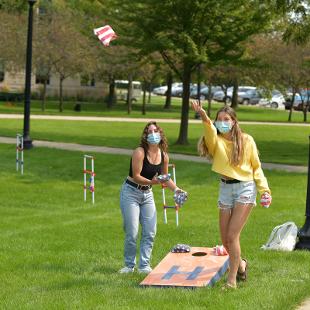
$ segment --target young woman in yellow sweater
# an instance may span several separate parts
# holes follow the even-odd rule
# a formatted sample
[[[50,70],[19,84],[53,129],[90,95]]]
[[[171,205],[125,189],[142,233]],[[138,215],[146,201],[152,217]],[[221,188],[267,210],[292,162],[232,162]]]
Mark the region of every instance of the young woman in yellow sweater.
[[[204,134],[200,141],[199,146],[200,154],[212,158],[212,170],[219,174],[220,178],[220,188],[218,201],[219,215],[219,223],[222,242],[229,254],[230,260],[230,266],[226,286],[230,288],[236,288],[236,281],[240,280],[245,281],[247,277],[247,260],[241,257],[240,238],[240,234],[243,228],[246,223],[252,209],[256,204],[257,189],[261,196],[261,204],[267,208],[271,202],[271,192],[266,179],[262,170],[257,148],[253,138],[249,135],[242,132],[239,126],[235,111],[231,108],[227,106],[220,109],[217,113],[214,124],[207,115],[204,109],[200,106],[198,101],[192,101],[192,107],[195,112],[200,114],[203,124],[204,130]]]

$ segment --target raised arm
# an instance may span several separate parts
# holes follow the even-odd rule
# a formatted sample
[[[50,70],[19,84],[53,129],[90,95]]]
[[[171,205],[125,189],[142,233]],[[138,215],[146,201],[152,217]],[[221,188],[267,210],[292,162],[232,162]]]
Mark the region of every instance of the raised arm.
[[[206,112],[199,103],[199,101],[197,100],[192,100],[191,103],[192,107],[195,112],[200,114],[203,123],[204,129],[204,140],[208,149],[209,155],[213,156],[216,147],[217,139],[217,131],[211,120],[208,116]]]
[[[203,108],[202,105],[200,105],[198,100],[192,100],[191,103],[192,108],[196,113],[200,113],[198,114],[200,115],[203,122],[211,123],[211,121],[206,112]]]

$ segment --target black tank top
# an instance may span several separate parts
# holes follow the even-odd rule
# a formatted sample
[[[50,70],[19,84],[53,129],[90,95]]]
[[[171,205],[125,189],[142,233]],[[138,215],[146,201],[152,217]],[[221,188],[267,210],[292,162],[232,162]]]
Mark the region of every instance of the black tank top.
[[[152,180],[152,179],[157,172],[159,176],[161,174],[164,160],[164,156],[162,150],[161,153],[161,163],[157,165],[152,164],[148,161],[147,156],[144,149],[144,157],[142,170],[140,174],[142,176],[146,178],[147,179]],[[130,163],[129,176],[132,177],[133,177],[132,170],[132,159],[131,157]]]

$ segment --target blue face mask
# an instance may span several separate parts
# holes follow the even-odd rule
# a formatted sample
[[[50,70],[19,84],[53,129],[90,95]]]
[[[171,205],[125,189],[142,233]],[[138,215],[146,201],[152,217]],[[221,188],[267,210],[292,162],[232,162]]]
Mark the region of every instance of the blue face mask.
[[[151,144],[159,144],[161,140],[161,138],[160,133],[156,132],[154,133],[152,133],[148,134],[147,138],[147,142]]]
[[[226,133],[230,132],[230,131],[232,128],[232,123],[229,121],[215,121],[215,126],[221,134],[222,133]]]

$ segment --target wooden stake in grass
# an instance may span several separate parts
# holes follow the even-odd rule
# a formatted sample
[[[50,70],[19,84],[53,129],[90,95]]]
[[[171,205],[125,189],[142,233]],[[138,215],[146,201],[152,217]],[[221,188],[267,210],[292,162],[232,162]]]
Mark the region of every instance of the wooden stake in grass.
[[[95,181],[94,162],[94,157],[90,155],[84,155],[84,168],[83,172],[84,178],[84,201],[86,201],[86,197],[87,189],[89,189],[92,194],[92,202],[94,205],[95,199]],[[91,163],[91,170],[87,170],[87,159],[90,159]],[[87,187],[87,175],[90,175],[89,183],[90,183],[89,187]]]
[[[179,224],[179,219],[178,214],[180,206],[178,204],[172,205],[174,206],[169,206],[166,204],[165,189],[167,187],[164,182],[162,185],[162,196],[163,200],[164,218],[164,223],[167,224],[167,209],[172,208],[170,209],[175,209],[176,215],[176,226],[180,225]],[[173,180],[176,185],[176,177],[175,166],[174,164],[170,164],[168,165],[169,169],[171,166],[173,173]]]
[[[17,134],[16,137],[16,169],[17,173],[20,169],[22,175],[23,175],[24,167],[24,157],[23,153],[24,147],[23,137],[21,134]]]

